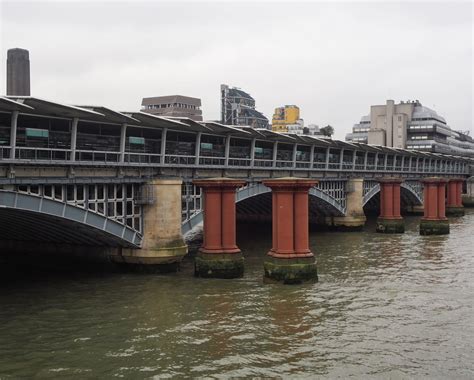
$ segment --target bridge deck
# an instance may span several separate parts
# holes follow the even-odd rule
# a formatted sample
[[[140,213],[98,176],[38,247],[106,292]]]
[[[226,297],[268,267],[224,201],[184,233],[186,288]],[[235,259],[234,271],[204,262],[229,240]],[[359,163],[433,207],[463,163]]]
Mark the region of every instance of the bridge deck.
[[[147,167],[241,169],[276,171],[372,172],[426,174],[455,174],[468,175],[474,158],[458,157],[430,152],[424,152],[323,139],[310,136],[277,134],[267,130],[254,129],[247,127],[236,128],[213,122],[200,123],[184,118],[164,118],[140,112],[119,113],[102,107],[71,107],[30,97],[12,97],[6,102],[0,101],[0,165],[52,165],[112,167]],[[11,99],[18,106],[13,108]]]

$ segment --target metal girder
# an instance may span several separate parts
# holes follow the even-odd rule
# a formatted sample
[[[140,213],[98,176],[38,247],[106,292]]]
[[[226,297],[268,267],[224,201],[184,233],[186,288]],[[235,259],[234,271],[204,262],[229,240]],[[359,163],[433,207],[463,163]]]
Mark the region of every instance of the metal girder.
[[[264,194],[271,193],[271,189],[261,183],[255,183],[251,183],[237,190],[236,197],[236,204],[250,198]],[[346,208],[330,195],[320,189],[314,187],[309,190],[309,195],[317,198],[323,201],[335,210],[338,215],[345,215]],[[182,223],[182,233],[185,234],[193,228],[203,221],[203,214],[202,210],[190,216],[190,217]]]
[[[54,200],[16,192],[0,190],[0,208],[14,209],[32,212],[51,216],[68,220],[72,222],[81,224],[107,235],[116,241],[121,242],[123,246],[139,248],[142,242],[142,236],[129,227],[94,212],[65,203]]]
[[[401,183],[401,188],[405,189],[410,193],[412,194],[419,203],[419,204],[423,204],[423,194],[421,188],[419,189],[409,183],[405,182]],[[367,191],[363,197],[363,206],[365,206],[376,194],[380,192],[380,185],[381,184],[377,183]]]

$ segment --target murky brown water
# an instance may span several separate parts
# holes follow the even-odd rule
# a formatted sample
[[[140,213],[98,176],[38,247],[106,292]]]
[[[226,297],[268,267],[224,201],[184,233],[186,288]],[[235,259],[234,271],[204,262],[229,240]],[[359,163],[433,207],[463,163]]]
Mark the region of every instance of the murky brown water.
[[[270,246],[270,235],[260,231],[240,233],[240,245],[246,256],[246,277],[238,280],[219,280],[197,279],[192,276],[192,262],[186,262],[181,272],[175,275],[103,274],[68,273],[63,275],[39,273],[17,275],[9,269],[0,282],[0,379],[19,378],[179,378],[202,377],[225,378],[233,377],[332,378],[474,378],[474,209],[464,217],[451,220],[450,236],[422,237],[418,235],[416,217],[407,218],[407,233],[390,236],[375,234],[373,221],[363,233],[312,233],[311,244],[318,256],[320,282],[314,285],[296,286],[264,285],[262,279],[264,253]]]

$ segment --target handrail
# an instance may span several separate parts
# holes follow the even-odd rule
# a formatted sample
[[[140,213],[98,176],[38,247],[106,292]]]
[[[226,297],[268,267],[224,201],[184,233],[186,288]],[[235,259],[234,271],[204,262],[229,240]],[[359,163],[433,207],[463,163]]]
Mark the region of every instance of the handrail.
[[[108,164],[118,165],[123,164],[145,164],[165,166],[176,166],[183,165],[196,167],[203,166],[223,167],[270,168],[274,170],[290,169],[303,170],[314,169],[347,171],[396,172],[430,173],[449,174],[469,174],[469,163],[452,162],[441,166],[427,160],[419,160],[418,164],[412,163],[411,167],[407,164],[403,166],[399,165],[389,165],[370,163],[337,162],[305,161],[274,160],[270,159],[229,157],[200,156],[198,162],[195,155],[165,154],[163,160],[163,154],[155,153],[133,152],[128,151],[124,152],[97,150],[87,150],[81,149],[75,150],[75,158],[71,160],[72,150],[60,148],[26,147],[20,146],[15,147],[15,159],[11,158],[12,146],[0,146],[0,161],[7,161],[11,163],[24,161],[41,163],[46,161],[53,162],[73,161],[77,164],[85,163]]]

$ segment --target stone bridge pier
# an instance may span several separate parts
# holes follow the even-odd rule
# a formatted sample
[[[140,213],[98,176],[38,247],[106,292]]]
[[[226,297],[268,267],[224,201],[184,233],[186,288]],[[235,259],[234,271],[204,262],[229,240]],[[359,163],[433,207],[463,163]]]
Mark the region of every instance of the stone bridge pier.
[[[184,241],[181,232],[181,193],[182,179],[157,179],[151,181],[144,185],[144,190],[148,195],[148,199],[143,206],[143,237],[141,249],[125,248],[114,250],[110,257],[113,262],[125,264],[145,266],[153,266],[159,270],[168,271],[177,270],[182,259],[187,253],[187,246]]]
[[[346,216],[338,216],[326,217],[326,223],[330,226],[347,230],[357,231],[362,229],[366,221],[366,217],[363,208],[363,184],[364,180],[361,178],[352,178],[347,181],[346,190]]]
[[[466,181],[466,193],[462,195],[462,200],[464,207],[474,207],[474,176],[470,176]]]

